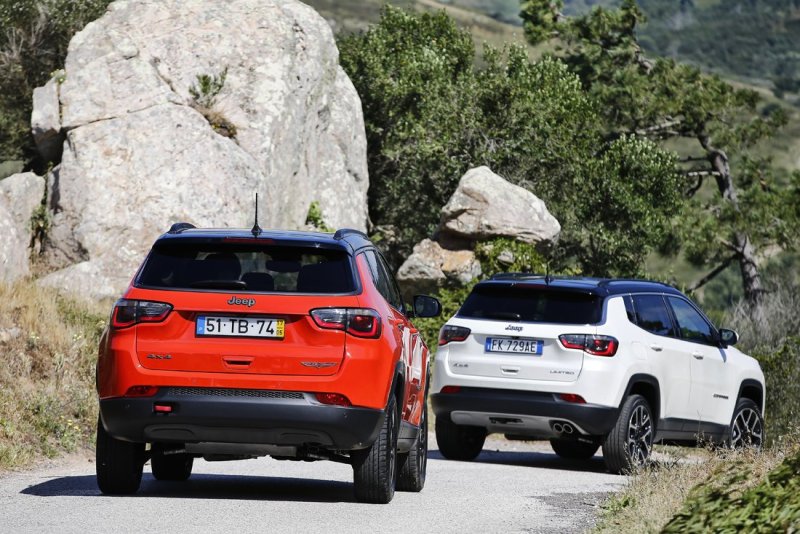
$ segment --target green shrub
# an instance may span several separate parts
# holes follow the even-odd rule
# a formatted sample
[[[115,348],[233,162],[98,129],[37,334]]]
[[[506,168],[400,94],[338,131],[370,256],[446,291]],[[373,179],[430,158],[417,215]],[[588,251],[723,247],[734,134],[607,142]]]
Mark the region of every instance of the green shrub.
[[[741,490],[742,483],[750,476],[750,471],[744,463],[734,463],[720,480],[698,485],[690,494],[681,510],[663,529],[664,533],[717,532],[796,532],[800,527],[800,449],[788,456],[757,485]]]
[[[797,435],[800,424],[800,337],[789,338],[780,349],[774,352],[762,353],[753,353],[759,360],[765,375],[767,394],[765,414],[765,422],[767,437],[770,443],[777,443]]]

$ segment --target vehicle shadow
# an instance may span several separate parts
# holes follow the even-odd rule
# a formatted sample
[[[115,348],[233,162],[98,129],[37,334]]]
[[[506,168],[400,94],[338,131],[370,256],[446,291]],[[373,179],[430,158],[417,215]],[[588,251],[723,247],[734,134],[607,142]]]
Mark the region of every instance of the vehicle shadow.
[[[144,498],[152,497],[165,498],[180,498],[317,502],[356,502],[352,483],[331,480],[233,475],[195,474],[188,481],[180,482],[157,481],[148,473],[144,473],[140,490],[135,494],[127,497]],[[80,496],[114,498],[100,493],[94,475],[81,475],[56,478],[24,489],[22,494],[46,497],[57,497]]]
[[[527,451],[496,451],[484,449],[472,463],[477,463],[539,468],[559,470],[603,473],[607,472],[602,456],[596,454],[593,458],[586,460],[573,460],[561,458],[554,453]],[[429,450],[429,460],[458,461],[447,459],[437,450]]]

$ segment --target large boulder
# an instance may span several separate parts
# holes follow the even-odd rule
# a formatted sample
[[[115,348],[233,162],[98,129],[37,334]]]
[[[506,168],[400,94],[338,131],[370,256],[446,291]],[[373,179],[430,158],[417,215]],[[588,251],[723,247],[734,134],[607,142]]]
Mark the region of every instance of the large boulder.
[[[559,223],[549,212],[544,202],[528,190],[510,183],[490,170],[487,166],[470,169],[461,179],[456,190],[442,210],[440,225],[438,231],[440,241],[473,243],[477,241],[499,237],[509,237],[529,244],[550,243],[557,239],[561,228]]]
[[[452,285],[464,285],[481,275],[481,267],[472,250],[447,250],[434,240],[426,239],[415,245],[411,255],[398,270],[397,279],[406,297],[416,294],[430,293],[447,284]]]
[[[105,15],[72,37],[58,94],[60,129],[67,134],[61,166],[50,176],[50,204],[54,216],[45,255],[53,269],[70,269],[52,275],[44,282],[88,291],[87,296],[111,296],[123,288],[155,238],[177,220],[212,227],[251,227],[255,193],[259,192],[259,222],[263,228],[302,228],[312,201],[317,203],[327,226],[366,229],[368,183],[364,126],[359,96],[338,63],[338,53],[329,25],[313,9],[295,0],[235,0],[229,1],[133,0],[113,2]]]
[[[44,179],[32,173],[18,173],[0,181],[0,247],[0,281],[7,282],[13,281],[28,275],[30,271],[29,263],[31,236],[31,218],[41,205],[45,189]]]

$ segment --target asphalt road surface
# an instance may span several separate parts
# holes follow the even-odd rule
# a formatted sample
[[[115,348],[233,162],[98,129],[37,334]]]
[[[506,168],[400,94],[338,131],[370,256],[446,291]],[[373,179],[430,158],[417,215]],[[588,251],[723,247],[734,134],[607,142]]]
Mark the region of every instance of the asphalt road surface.
[[[330,462],[291,462],[262,458],[254,460],[210,463],[197,459],[191,480],[183,483],[154,481],[147,464],[139,494],[127,497],[102,496],[96,488],[93,459],[78,455],[29,471],[0,476],[0,533],[45,532],[84,532],[123,533],[127,532],[316,533],[408,532],[412,533],[583,532],[593,527],[598,508],[609,493],[623,486],[625,479],[605,472],[601,456],[587,462],[569,462],[555,456],[546,442],[529,443],[490,439],[478,459],[472,462],[446,461],[435,449],[435,441],[431,438],[427,481],[422,493],[397,493],[389,505],[368,505],[354,502],[351,467]]]

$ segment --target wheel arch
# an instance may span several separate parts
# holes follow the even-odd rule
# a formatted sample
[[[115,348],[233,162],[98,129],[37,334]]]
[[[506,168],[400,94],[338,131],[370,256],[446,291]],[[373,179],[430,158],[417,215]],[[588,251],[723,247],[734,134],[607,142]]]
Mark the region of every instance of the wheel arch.
[[[633,394],[638,394],[644,397],[650,406],[656,421],[661,418],[661,401],[660,386],[658,380],[654,376],[647,374],[639,373],[631,376],[626,387],[625,392],[620,402],[620,410],[626,399]]]
[[[744,379],[740,385],[739,391],[737,397],[737,402],[743,398],[747,398],[753,401],[758,405],[763,418],[765,406],[765,398],[763,384],[755,379]]]

